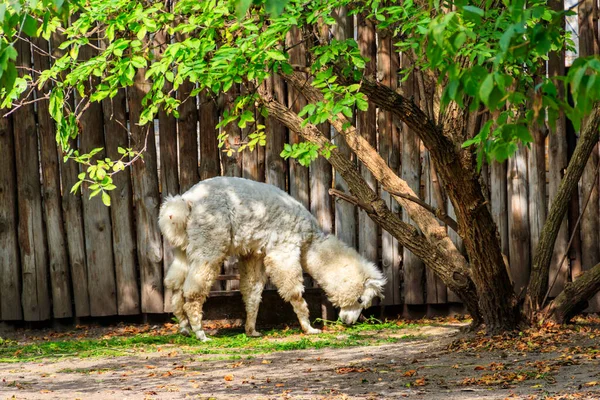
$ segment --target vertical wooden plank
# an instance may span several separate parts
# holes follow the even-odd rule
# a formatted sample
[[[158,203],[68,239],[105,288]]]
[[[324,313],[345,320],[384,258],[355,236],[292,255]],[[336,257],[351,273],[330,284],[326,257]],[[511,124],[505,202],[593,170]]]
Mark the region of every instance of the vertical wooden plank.
[[[269,116],[266,120],[266,142],[265,152],[266,172],[265,181],[270,184],[276,186],[285,191],[286,188],[287,164],[280,154],[284,147],[284,145],[287,141],[287,131],[286,127],[274,118]],[[279,75],[275,74],[266,82],[268,92],[272,94],[275,100],[285,104],[287,96],[285,88],[285,83]]]
[[[386,231],[382,231],[381,256],[383,273],[388,278],[384,293],[385,297],[382,302],[383,305],[401,304],[400,283],[400,270],[401,256],[399,244],[395,238]],[[400,163],[400,149],[396,147],[400,143],[394,142],[394,137],[398,135],[391,113],[380,109],[377,115],[377,123],[379,131],[379,152],[393,171],[398,171]],[[377,50],[377,75],[382,84],[395,89],[397,85],[397,54],[394,50],[390,37],[379,35]],[[399,212],[399,206],[390,194],[381,189],[381,196],[391,210],[395,212]]]
[[[221,161],[223,165],[223,176],[235,176],[240,177],[242,174],[242,154],[237,152],[241,141],[241,130],[235,121],[225,127],[224,130],[228,135],[226,143],[221,152]],[[239,96],[239,85],[234,84],[228,93],[225,94],[226,103],[225,104],[225,109],[230,111],[233,107],[234,100]],[[228,150],[232,151],[228,156]]]
[[[76,317],[84,317],[90,315],[90,303],[88,285],[87,260],[85,250],[84,228],[82,202],[82,196],[79,192],[71,195],[70,190],[74,184],[78,181],[77,177],[80,172],[78,164],[72,161],[68,161],[65,163],[60,164],[60,168],[62,187],[62,206],[64,222],[66,227],[66,237],[68,249],[68,253],[75,311]],[[52,55],[57,58],[62,56],[66,50],[62,50],[58,48],[64,37],[56,32],[52,37]],[[77,147],[76,139],[70,141],[70,145],[73,149]],[[62,157],[61,153],[58,157]]]
[[[549,169],[549,208],[550,208],[558,190],[559,185],[567,166],[566,118],[563,112],[559,111],[558,117],[555,122],[555,129],[549,133],[548,155]],[[549,284],[556,281],[550,293],[552,297],[558,295],[565,285],[569,271],[568,260],[559,266],[560,261],[567,251],[568,237],[567,218],[565,217],[562,223],[555,243],[553,255],[550,268]],[[565,56],[564,51],[549,53],[548,66],[548,76],[552,78],[556,76],[564,76],[565,72]],[[556,10],[564,10],[564,3],[562,0],[554,0],[549,3],[552,8]],[[564,86],[556,81],[559,98],[565,98]]]
[[[367,20],[360,14],[357,23],[358,40],[358,45],[361,55],[369,59],[365,66],[364,75],[376,78],[377,64],[377,54],[375,29],[371,20]],[[359,251],[366,258],[374,262],[378,262],[378,226],[363,210],[359,210]],[[369,107],[367,111],[357,111],[357,128],[360,135],[364,137],[373,148],[377,148],[376,106],[372,103],[369,103]],[[377,182],[373,175],[367,168],[360,164],[360,172],[364,179],[373,190],[377,191]]]
[[[530,238],[527,189],[528,182],[527,167],[527,154],[524,145],[520,145],[515,154],[508,161],[508,172],[507,187],[508,199],[509,253],[509,263],[514,287],[517,294],[520,294],[525,289],[529,279],[530,269]]]
[[[50,319],[50,298],[48,289],[47,252],[43,227],[42,204],[40,185],[38,142],[34,108],[33,104],[24,105],[14,112],[12,120],[16,122],[13,127],[15,152],[15,163],[17,174],[18,202],[18,236],[21,260],[22,282],[22,297],[23,313],[25,321],[36,321]],[[31,66],[31,53],[30,44],[19,40],[16,45],[18,56],[16,64],[21,76],[27,72]]]
[[[417,135],[404,126],[401,135],[402,144],[401,163],[401,176],[413,190],[416,194],[420,193],[421,171],[420,148],[420,141]],[[423,282],[425,273],[423,262],[407,249],[404,249],[403,261],[404,281],[404,294],[405,304],[423,304],[425,300]],[[418,102],[419,91],[416,87],[416,80],[413,73],[401,86],[404,96],[418,98],[414,101]],[[408,60],[404,56],[401,61],[404,67]],[[410,222],[408,215],[404,214],[403,221]]]
[[[143,162],[135,162],[132,167],[133,187],[133,195],[137,237],[138,262],[141,276],[141,309],[143,313],[161,313],[163,309],[162,241],[158,223],[158,213],[160,198],[158,190],[157,159],[153,123],[142,127],[137,124],[139,120],[142,108],[141,101],[148,91],[151,84],[144,79],[144,70],[137,70],[134,80],[134,86],[128,90],[129,117],[130,121],[132,147],[136,150],[140,150],[146,145]],[[197,167],[194,166],[193,170],[197,175]]]
[[[357,220],[356,216],[357,210],[356,206],[338,199],[335,203],[335,233],[338,238],[353,248],[357,248],[357,238],[356,234],[357,224]],[[354,28],[353,17],[348,15],[348,11],[346,7],[338,9],[334,12],[333,16],[336,20],[337,24],[332,27],[333,35],[336,39],[341,41],[354,37]],[[332,140],[342,154],[350,159],[353,159],[352,154],[342,135],[334,131],[333,134],[334,139]],[[334,175],[334,185],[336,189],[348,193],[349,189],[347,184],[343,179],[340,174],[336,171]]]
[[[160,164],[160,183],[161,197],[163,201],[169,195],[179,194],[178,157],[177,122],[174,116],[168,114],[161,108],[158,114],[159,128]],[[155,53],[159,58],[166,49],[167,45],[170,41],[170,36],[164,31],[160,31],[155,34],[154,39],[157,49]],[[173,260],[173,249],[166,240],[163,240],[163,271],[165,276]],[[164,287],[164,312],[172,312],[171,301],[171,290]],[[164,90],[168,91],[172,89],[172,84],[167,81]]]
[[[308,209],[310,208],[309,197],[309,169],[300,165],[295,159],[289,159],[289,193]],[[286,46],[290,48],[289,55],[289,59],[290,63],[298,65],[306,65],[306,47],[303,43],[302,31],[296,27],[291,29],[286,38]],[[300,93],[292,88],[288,86],[288,106],[293,112],[298,112],[304,108],[306,101]],[[296,133],[290,130],[289,135],[289,143],[293,144],[300,142],[300,136]]]
[[[15,162],[15,153],[12,122],[13,116],[0,117],[0,149],[2,149],[2,157],[0,157],[0,199],[0,241],[0,274],[0,320],[4,321],[13,320],[21,320],[23,316],[21,301],[21,273],[19,255],[17,229],[17,188]],[[0,110],[4,114],[5,110]]]
[[[54,123],[49,113],[49,100],[42,100],[37,103],[38,111],[38,129],[40,145],[40,156],[42,176],[42,187],[43,205],[47,235],[53,317],[58,318],[64,318],[73,316],[69,267],[68,262],[66,241],[60,197],[61,193],[57,148],[55,137]],[[39,51],[34,52],[33,62],[35,71],[47,70],[50,66],[48,56],[42,53],[49,53],[49,42],[39,38],[33,41]],[[48,86],[36,91],[38,97],[42,97],[44,92],[49,90]]]
[[[180,189],[182,193],[189,189],[198,182],[199,178],[198,173],[198,113],[196,101],[196,97],[190,97],[190,93],[194,89],[194,85],[189,82],[185,82],[178,88],[177,97],[182,103],[179,109],[180,116],[177,121],[178,136],[179,142],[179,175]]]
[[[332,186],[332,170],[331,166],[325,158],[321,156],[311,163],[310,170],[311,179],[310,180],[310,210],[317,220],[322,230],[326,233],[332,233],[333,227],[332,201],[328,191]],[[329,138],[331,129],[330,124],[325,123],[318,126],[325,137]]]
[[[219,151],[218,146],[218,134],[216,126],[219,121],[218,110],[214,99],[206,92],[202,92],[199,97],[200,102],[199,106],[200,152],[200,171],[199,169],[200,180],[204,180],[210,178],[215,177],[220,175]]]
[[[528,189],[530,237],[531,252],[531,259],[533,260],[543,226],[545,224],[547,212],[546,187],[546,164],[545,141],[546,137],[540,126],[534,125],[531,130],[532,134],[534,140],[529,149],[527,158],[528,164]]]
[[[507,208],[507,162],[499,163],[494,161],[491,165],[491,196],[491,203],[492,215],[498,227],[502,251],[503,254],[509,257],[509,241],[508,237],[509,233],[508,227]]]
[[[83,185],[83,200],[84,226],[88,272],[88,285],[90,297],[90,310],[92,316],[117,315],[117,303],[112,238],[112,228],[109,208],[103,204],[99,195],[89,200],[90,191],[87,185]],[[83,152],[88,152],[95,148],[105,148],[102,105],[98,103],[91,103],[81,118],[82,131],[80,137],[80,145]],[[95,56],[95,51],[88,47],[83,47],[79,54],[84,60]],[[106,152],[101,151],[93,159],[104,159]]]
[[[258,150],[257,146],[252,152],[248,146],[243,150],[242,167],[242,177],[248,179],[259,181],[259,167]],[[241,129],[241,139],[244,144],[250,140],[248,136],[255,130],[255,123],[246,126],[246,127]],[[241,91],[242,95],[246,95],[248,92],[243,86]],[[257,121],[257,114],[255,109],[254,114],[255,121]]]
[[[424,196],[424,201],[438,209],[446,210],[446,201],[439,192],[440,188],[437,176],[435,170],[431,161],[429,151],[425,150],[423,153],[423,179],[425,187]],[[442,304],[447,302],[447,289],[440,279],[436,277],[434,273],[428,268],[425,269],[426,277],[426,304]]]
[[[581,179],[581,201],[584,202],[589,198],[586,208],[583,212],[581,220],[582,269],[587,270],[596,265],[600,260],[600,216],[599,185],[595,173],[599,161],[598,146],[597,144],[588,160]],[[600,53],[598,46],[598,7],[597,0],[584,0],[578,4],[579,28],[579,56],[586,57]],[[600,292],[589,301],[589,312],[600,312]],[[577,278],[574,271],[573,278]],[[582,126],[588,121],[584,120]]]
[[[128,170],[113,175],[113,181],[117,188],[110,192],[111,202],[112,233],[117,293],[117,310],[119,315],[125,315],[138,314],[140,302],[135,251],[135,229],[133,217],[133,199],[130,174]],[[122,158],[118,151],[118,147],[129,148],[126,110],[126,95],[125,90],[120,90],[116,96],[111,99],[107,99],[102,102],[105,129],[106,135],[105,139],[107,156],[114,161]]]
[[[464,249],[464,245],[462,239],[457,232],[449,228],[448,229],[448,235],[459,251],[464,254],[465,253]],[[460,303],[461,301],[459,297],[452,291],[448,289],[447,292],[447,302],[452,303]],[[447,201],[447,212],[449,217],[456,220],[456,214],[453,206],[449,198]]]

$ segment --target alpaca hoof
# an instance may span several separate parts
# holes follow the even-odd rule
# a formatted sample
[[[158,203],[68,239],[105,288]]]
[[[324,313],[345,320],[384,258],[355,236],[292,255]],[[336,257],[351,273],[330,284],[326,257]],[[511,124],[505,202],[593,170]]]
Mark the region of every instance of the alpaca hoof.
[[[319,334],[322,333],[322,330],[314,328],[313,329],[312,327],[305,331],[305,333],[311,335],[315,334]]]
[[[204,342],[210,341],[213,340],[206,336],[205,332],[201,330],[196,332],[196,338],[201,341]]]
[[[190,332],[188,328],[186,327],[180,327],[179,332],[181,335],[186,336],[190,336]]]
[[[255,330],[251,332],[246,332],[246,336],[251,337],[261,337],[262,335],[261,333]]]

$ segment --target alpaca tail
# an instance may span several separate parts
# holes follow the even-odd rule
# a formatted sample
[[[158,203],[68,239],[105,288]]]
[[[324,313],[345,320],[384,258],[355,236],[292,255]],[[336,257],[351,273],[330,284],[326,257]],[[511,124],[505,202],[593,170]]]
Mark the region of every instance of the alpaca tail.
[[[160,208],[159,219],[159,227],[164,236],[171,245],[184,249],[188,244],[187,230],[187,223],[191,213],[191,202],[184,199],[179,195],[167,197]]]

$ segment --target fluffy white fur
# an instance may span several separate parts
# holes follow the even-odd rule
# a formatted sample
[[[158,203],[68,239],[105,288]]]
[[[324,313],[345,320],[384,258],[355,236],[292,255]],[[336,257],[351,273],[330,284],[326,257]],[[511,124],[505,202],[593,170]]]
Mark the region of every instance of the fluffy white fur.
[[[179,319],[181,333],[188,333],[188,324],[200,340],[208,340],[202,329],[202,306],[225,258],[236,255],[240,261],[240,288],[247,310],[246,331],[248,335],[257,336],[255,325],[263,288],[268,278],[276,286],[281,297],[292,304],[305,333],[319,333],[310,324],[307,304],[302,296],[304,290],[302,272],[308,272],[322,288],[334,306],[341,307],[340,317],[347,324],[355,323],[363,308],[369,307],[373,298],[381,295],[386,280],[377,267],[333,236],[324,234],[311,214],[298,202],[286,193],[273,186],[239,178],[220,177],[202,181],[182,195],[169,198],[162,205],[159,217],[159,225],[166,239],[180,250],[175,252],[175,259],[165,278],[165,286],[173,290],[173,303],[175,314]]]

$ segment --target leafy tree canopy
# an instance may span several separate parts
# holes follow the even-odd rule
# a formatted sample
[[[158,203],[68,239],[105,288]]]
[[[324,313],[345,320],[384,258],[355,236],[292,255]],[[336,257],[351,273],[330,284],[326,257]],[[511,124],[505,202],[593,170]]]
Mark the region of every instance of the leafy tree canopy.
[[[547,119],[551,125],[562,109],[577,127],[600,97],[600,60],[596,57],[577,59],[567,75],[551,78],[537,73],[550,51],[563,51],[573,45],[563,27],[565,12],[552,10],[542,1],[513,0],[476,2],[463,0],[425,2],[409,0],[393,5],[377,0],[352,1],[348,0],[268,1],[182,0],[167,9],[165,2],[134,0],[58,0],[26,1],[4,0],[1,5],[0,78],[2,107],[18,106],[18,100],[30,85],[50,91],[50,112],[57,128],[57,139],[66,157],[85,164],[90,168],[79,179],[96,184],[96,194],[113,188],[110,175],[123,168],[124,160],[94,160],[94,154],[80,154],[69,147],[69,140],[79,134],[78,121],[86,102],[98,102],[116,95],[119,89],[133,85],[136,73],[141,68],[152,85],[143,101],[144,108],[138,124],[150,124],[161,107],[175,115],[181,102],[174,94],[185,80],[197,85],[191,97],[207,89],[214,96],[231,89],[234,84],[242,84],[248,89],[222,117],[220,141],[225,142],[228,124],[254,128],[247,147],[265,144],[264,126],[255,123],[253,108],[260,107],[260,98],[254,89],[273,73],[290,74],[296,69],[308,70],[313,77],[311,84],[323,93],[323,101],[307,105],[300,113],[307,123],[322,123],[341,114],[351,118],[356,110],[366,110],[370,105],[361,90],[367,60],[361,56],[355,39],[337,40],[328,34],[336,23],[334,11],[342,7],[373,22],[380,34],[391,36],[398,51],[411,60],[409,67],[398,72],[403,80],[415,69],[425,72],[436,80],[440,88],[438,122],[449,105],[490,112],[495,116],[474,137],[466,138],[463,146],[476,146],[480,165],[484,157],[503,161],[515,151],[518,144],[532,142],[529,125]],[[59,47],[65,51],[47,70],[17,75],[15,42],[21,38],[49,37],[58,33],[65,38]],[[301,43],[286,43],[285,38],[293,27],[301,29],[309,60],[307,68],[289,63],[289,50]],[[287,147],[281,155],[297,157],[306,165],[320,153],[327,156],[328,150],[305,143]],[[157,44],[156,32],[164,32],[179,39]],[[573,92],[574,106],[559,95],[564,87]],[[80,50],[87,46],[96,50],[93,57],[80,57]],[[136,155],[131,149],[122,149],[123,158]],[[100,83],[90,88],[88,84],[91,77]]]

